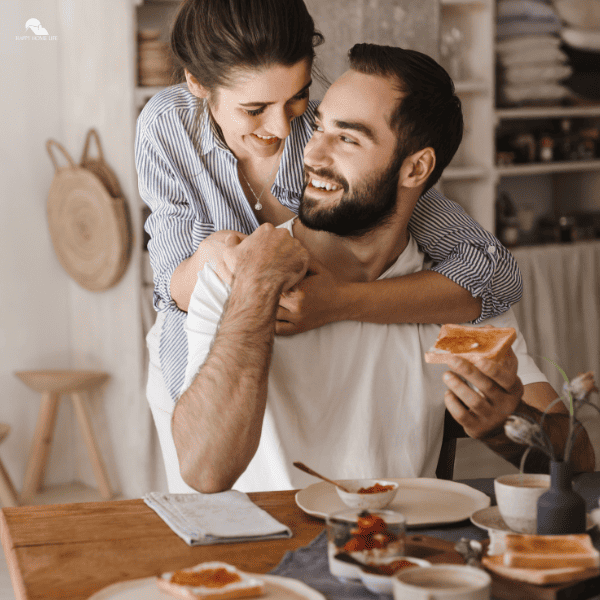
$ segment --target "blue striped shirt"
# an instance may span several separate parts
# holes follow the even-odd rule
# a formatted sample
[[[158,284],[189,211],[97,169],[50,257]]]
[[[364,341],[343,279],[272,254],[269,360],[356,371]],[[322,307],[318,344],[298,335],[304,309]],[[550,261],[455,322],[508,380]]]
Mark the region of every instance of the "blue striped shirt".
[[[184,378],[187,355],[187,341],[184,329],[186,313],[178,309],[170,294],[170,281],[175,268],[196,250],[200,242],[215,231],[230,229],[249,234],[260,225],[243,192],[238,176],[236,158],[215,131],[211,120],[206,113],[197,119],[197,100],[183,84],[165,89],[149,101],[138,118],[135,150],[140,196],[152,211],[144,226],[151,239],[148,246],[154,277],[154,308],[166,312],[159,348],[160,363],[166,385],[173,399],[177,397]],[[482,312],[479,321],[502,313],[522,297],[521,277],[515,260],[496,238],[484,230],[455,203],[432,188],[420,198],[409,223],[409,229],[419,246],[436,264],[433,268],[482,299]],[[311,126],[318,103],[311,101],[304,114],[292,121],[290,135],[284,147],[280,167],[271,190],[282,205],[297,213],[303,186],[303,150],[312,134]]]

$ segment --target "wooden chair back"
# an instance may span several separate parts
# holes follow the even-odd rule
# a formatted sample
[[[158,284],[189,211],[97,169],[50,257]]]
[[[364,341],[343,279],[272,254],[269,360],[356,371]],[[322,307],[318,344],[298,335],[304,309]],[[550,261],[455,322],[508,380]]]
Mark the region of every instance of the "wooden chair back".
[[[436,471],[436,475],[438,479],[452,480],[453,476],[456,451],[456,442],[457,438],[463,438],[468,437],[462,426],[461,426],[446,409],[445,414],[443,438],[440,454]]]

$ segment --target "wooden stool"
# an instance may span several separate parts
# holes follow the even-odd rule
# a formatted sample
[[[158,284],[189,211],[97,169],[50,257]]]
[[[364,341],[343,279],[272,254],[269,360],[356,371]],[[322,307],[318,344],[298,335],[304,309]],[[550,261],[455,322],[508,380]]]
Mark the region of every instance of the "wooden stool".
[[[16,491],[8,473],[7,472],[1,460],[0,461],[0,500],[3,507],[13,507],[19,504]],[[10,426],[4,423],[0,423],[0,444],[7,437],[10,432]]]
[[[101,457],[88,414],[85,399],[82,392],[91,390],[106,381],[110,376],[106,373],[95,371],[65,370],[15,371],[15,373],[28,387],[43,394],[32,445],[26,469],[20,502],[24,503],[31,499],[40,489],[50,449],[60,396],[69,392],[71,397],[80,429],[90,457],[95,477],[102,497],[108,500],[113,496],[104,464]]]

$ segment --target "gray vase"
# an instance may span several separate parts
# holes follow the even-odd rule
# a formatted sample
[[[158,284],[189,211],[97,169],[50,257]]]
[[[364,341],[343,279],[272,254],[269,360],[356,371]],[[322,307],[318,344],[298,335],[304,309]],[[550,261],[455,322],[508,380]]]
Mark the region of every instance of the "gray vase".
[[[549,490],[539,497],[537,505],[537,534],[569,534],[586,533],[586,507],[584,499],[572,489],[572,468],[570,464],[562,461],[551,461],[550,466],[551,481]]]

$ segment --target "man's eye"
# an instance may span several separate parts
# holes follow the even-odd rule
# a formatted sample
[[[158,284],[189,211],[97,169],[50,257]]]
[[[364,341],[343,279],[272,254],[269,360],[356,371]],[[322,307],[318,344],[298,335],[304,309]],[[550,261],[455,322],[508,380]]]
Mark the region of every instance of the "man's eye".
[[[311,125],[313,132],[318,131],[323,131],[322,127],[316,123],[313,122]]]
[[[345,136],[340,136],[340,138],[343,142],[356,145],[356,142],[352,139]]]
[[[265,108],[266,107],[261,107],[261,108],[253,110],[247,110],[245,111],[248,115],[253,116],[257,116],[264,112]]]

